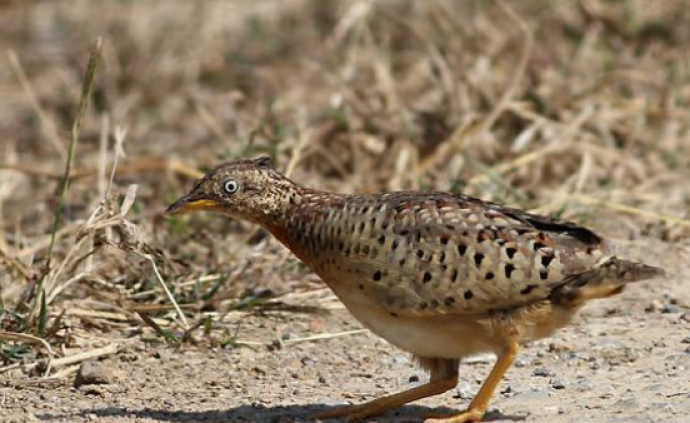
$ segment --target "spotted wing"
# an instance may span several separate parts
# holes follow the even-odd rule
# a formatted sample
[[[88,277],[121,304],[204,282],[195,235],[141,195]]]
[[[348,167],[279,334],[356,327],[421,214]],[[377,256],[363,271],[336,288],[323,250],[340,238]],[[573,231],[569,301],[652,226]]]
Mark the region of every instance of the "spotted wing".
[[[492,310],[512,308],[546,298],[554,286],[565,277],[586,270],[595,264],[606,252],[605,242],[592,231],[569,222],[531,214],[469,197],[446,194],[386,194],[376,201],[363,201],[356,219],[349,219],[352,231],[344,248],[348,258],[340,262],[366,283],[360,284],[361,289],[369,289],[377,302],[392,312],[400,314],[410,313],[415,315],[484,313]]]

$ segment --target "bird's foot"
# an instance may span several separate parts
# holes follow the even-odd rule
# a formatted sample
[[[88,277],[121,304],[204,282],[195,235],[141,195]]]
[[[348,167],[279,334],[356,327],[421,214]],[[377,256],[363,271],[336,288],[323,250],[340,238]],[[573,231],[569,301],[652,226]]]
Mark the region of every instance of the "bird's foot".
[[[455,415],[441,415],[437,414],[427,415],[423,423],[469,423],[480,422],[484,416],[485,410],[478,408],[469,408],[462,413]]]

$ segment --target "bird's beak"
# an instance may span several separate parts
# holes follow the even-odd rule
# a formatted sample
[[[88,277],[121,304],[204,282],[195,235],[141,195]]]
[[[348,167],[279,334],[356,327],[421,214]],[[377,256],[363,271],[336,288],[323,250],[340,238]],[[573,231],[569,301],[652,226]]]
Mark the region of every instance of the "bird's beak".
[[[218,205],[218,202],[210,199],[200,198],[191,194],[182,197],[169,206],[166,211],[166,214],[182,214],[196,211],[209,210],[215,209]]]

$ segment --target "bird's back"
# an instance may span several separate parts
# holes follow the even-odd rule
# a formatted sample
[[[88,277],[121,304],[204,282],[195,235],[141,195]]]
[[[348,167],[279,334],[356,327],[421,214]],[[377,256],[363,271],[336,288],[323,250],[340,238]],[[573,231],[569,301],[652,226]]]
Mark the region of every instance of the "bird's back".
[[[434,314],[473,314],[513,308],[546,298],[555,285],[567,277],[590,269],[609,252],[605,241],[593,232],[572,223],[527,213],[462,195],[442,193],[401,192],[370,195],[339,195],[314,191],[304,193],[301,201],[285,220],[286,243],[330,285],[355,284],[392,313],[417,315]]]

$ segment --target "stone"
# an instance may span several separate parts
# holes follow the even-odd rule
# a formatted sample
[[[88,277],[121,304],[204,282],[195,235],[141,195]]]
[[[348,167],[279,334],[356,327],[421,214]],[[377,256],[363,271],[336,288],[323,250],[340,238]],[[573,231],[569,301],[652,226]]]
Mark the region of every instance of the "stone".
[[[74,384],[76,388],[86,385],[98,385],[115,383],[116,379],[116,374],[112,367],[108,366],[106,363],[98,362],[89,361],[82,363],[75,377]]]
[[[535,376],[544,377],[554,376],[553,372],[547,368],[542,366],[537,368],[533,371],[533,375]]]
[[[551,386],[552,388],[557,390],[561,390],[566,388],[566,386],[560,379],[556,378],[551,381]]]

